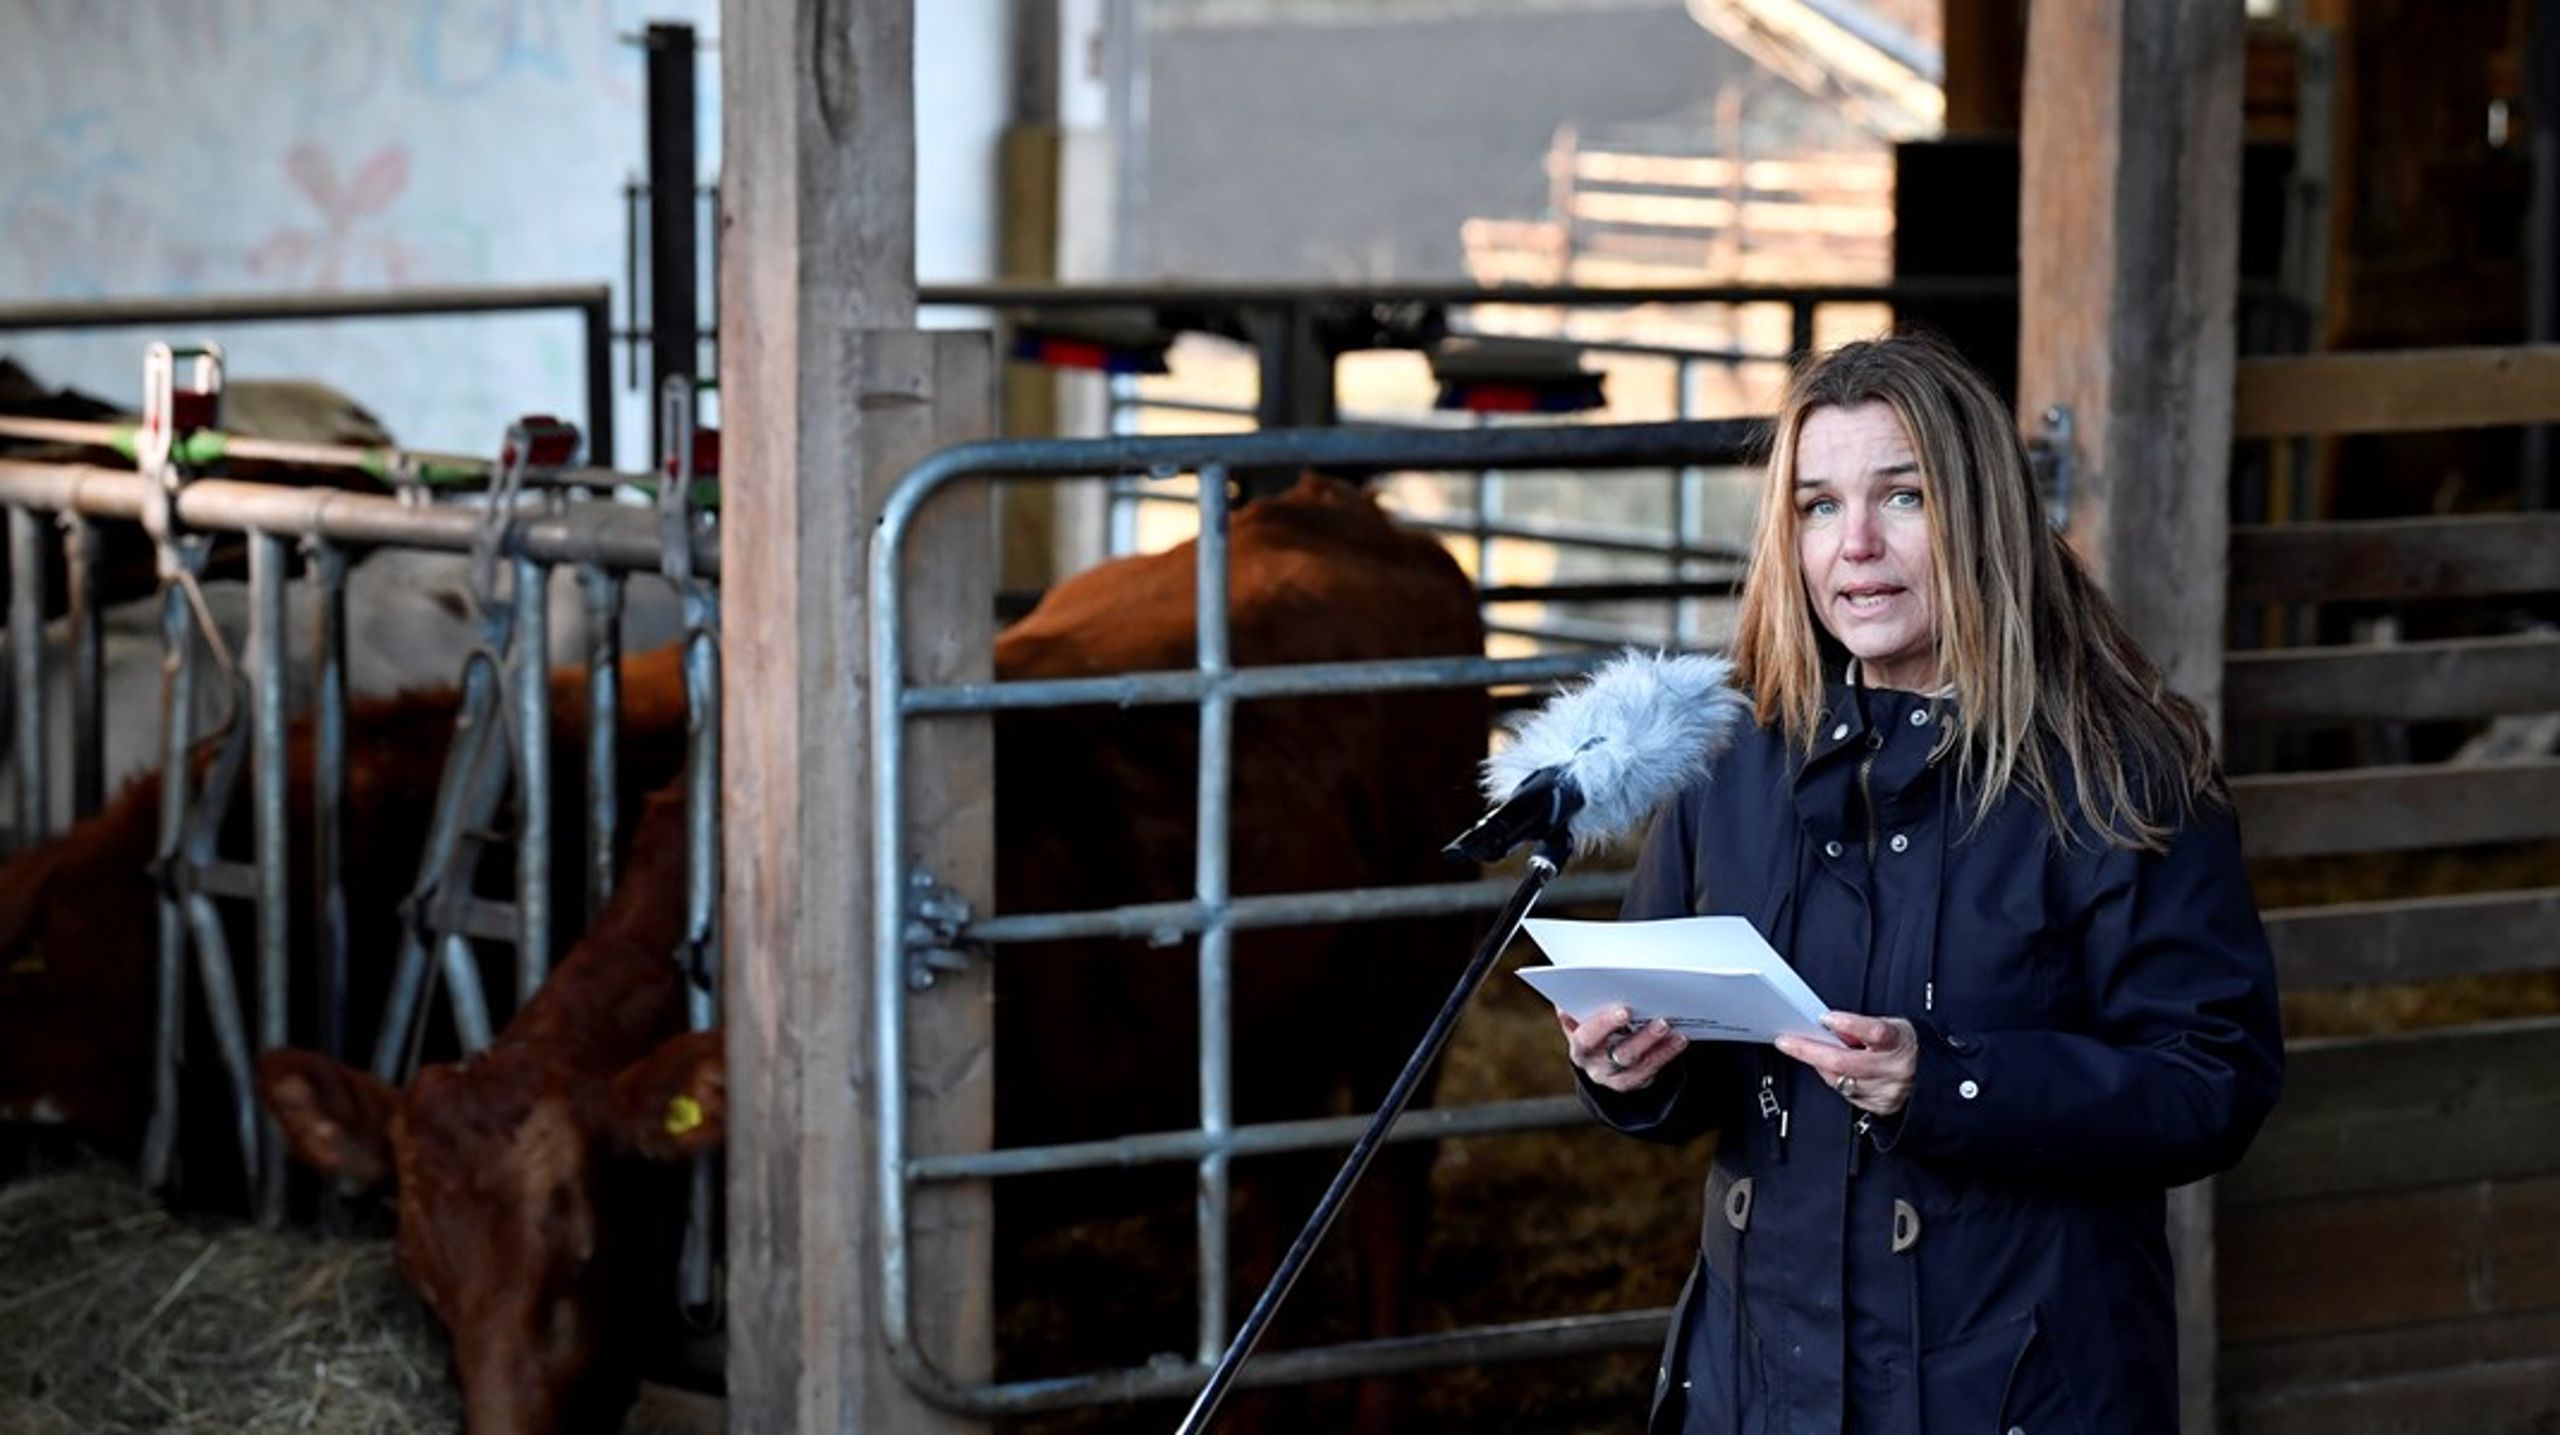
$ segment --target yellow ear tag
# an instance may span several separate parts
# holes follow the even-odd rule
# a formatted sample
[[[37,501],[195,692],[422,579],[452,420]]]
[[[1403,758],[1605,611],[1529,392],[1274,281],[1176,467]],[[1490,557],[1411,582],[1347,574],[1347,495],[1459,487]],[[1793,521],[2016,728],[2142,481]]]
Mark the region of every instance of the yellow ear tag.
[[[703,1125],[703,1114],[700,1104],[689,1095],[677,1094],[669,1103],[664,1123],[665,1130],[671,1135],[683,1135]]]

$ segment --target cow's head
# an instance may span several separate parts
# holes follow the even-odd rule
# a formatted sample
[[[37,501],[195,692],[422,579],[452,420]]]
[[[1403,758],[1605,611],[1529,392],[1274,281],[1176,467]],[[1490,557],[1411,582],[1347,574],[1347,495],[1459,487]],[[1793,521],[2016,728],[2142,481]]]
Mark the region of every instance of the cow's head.
[[[643,1163],[680,1161],[716,1146],[724,1129],[725,1084],[718,1032],[681,1035],[606,1079],[581,1077],[555,1053],[530,1043],[504,1044],[467,1063],[426,1067],[405,1092],[309,1051],[274,1050],[259,1062],[259,1092],[299,1160],[362,1185],[396,1182],[399,1263],[404,1275],[448,1331],[469,1429],[480,1434],[612,1427],[634,1391],[631,1316],[671,1299],[662,1238],[681,1182],[662,1179]]]

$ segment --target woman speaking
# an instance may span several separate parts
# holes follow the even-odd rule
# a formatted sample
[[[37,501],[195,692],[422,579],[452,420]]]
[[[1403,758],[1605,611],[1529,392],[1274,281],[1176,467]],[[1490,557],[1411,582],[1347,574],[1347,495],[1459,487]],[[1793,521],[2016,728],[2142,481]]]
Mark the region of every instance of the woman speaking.
[[[2164,1192],[2235,1165],[2280,1093],[2282,1060],[2272,963],[2243,869],[2232,808],[2198,709],[2174,695],[2042,514],[2009,414],[1980,376],[1937,342],[1898,336],[1835,349],[1800,370],[1778,418],[1733,660],[1758,722],[1654,824],[1623,914],[1634,919],[1714,913],[1749,917],[1833,1010],[1824,1020],[1842,1045],[1785,1037],[1775,1047],[1689,1042],[1657,1023],[1629,1032],[1622,1011],[1578,1024],[1559,1011],[1586,1104],[1612,1128],[1653,1141],[1720,1131],[1695,1267],[1669,1340],[1650,1425],[1655,1432],[2150,1432],[2177,1428],[2176,1343]]]

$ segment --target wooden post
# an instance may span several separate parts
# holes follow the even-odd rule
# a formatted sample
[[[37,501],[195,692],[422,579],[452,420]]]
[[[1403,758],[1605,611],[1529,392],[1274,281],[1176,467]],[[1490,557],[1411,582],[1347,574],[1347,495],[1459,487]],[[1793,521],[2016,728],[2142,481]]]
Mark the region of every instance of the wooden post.
[[[2022,138],[2020,404],[2031,425],[2049,405],[2068,405],[2077,430],[2069,532],[2176,690],[2202,703],[2218,727],[2228,538],[2226,483],[2234,366],[2245,15],[2240,0],[2032,0]],[[2215,1411],[2215,1317],[2210,1183],[2172,1193],[2171,1220],[2179,1303],[2182,1428],[2191,1435],[2212,1429]]]
[[[728,480],[724,497],[725,1002],[729,1080],[729,1428],[744,1432],[948,1431],[967,1428],[926,1407],[885,1364],[879,1324],[868,1026],[870,987],[865,556],[878,506],[896,478],[934,446],[984,429],[991,405],[984,336],[930,338],[915,331],[912,0],[726,0],[722,8],[722,385]],[[930,1088],[920,1096],[916,1140],[944,1143],[943,1105]],[[984,1091],[961,1085],[950,1092],[965,1140]],[[948,1345],[941,1353],[971,1375],[969,1351]]]

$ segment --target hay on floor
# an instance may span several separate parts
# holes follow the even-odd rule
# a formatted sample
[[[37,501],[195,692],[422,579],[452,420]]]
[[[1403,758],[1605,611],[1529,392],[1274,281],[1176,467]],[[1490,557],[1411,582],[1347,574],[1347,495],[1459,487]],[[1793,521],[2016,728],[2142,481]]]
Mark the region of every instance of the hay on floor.
[[[441,1334],[398,1276],[387,1241],[324,1238],[172,1216],[119,1172],[90,1170],[28,1179],[0,1189],[0,1430],[38,1435],[108,1432],[450,1432],[460,1427]]]

